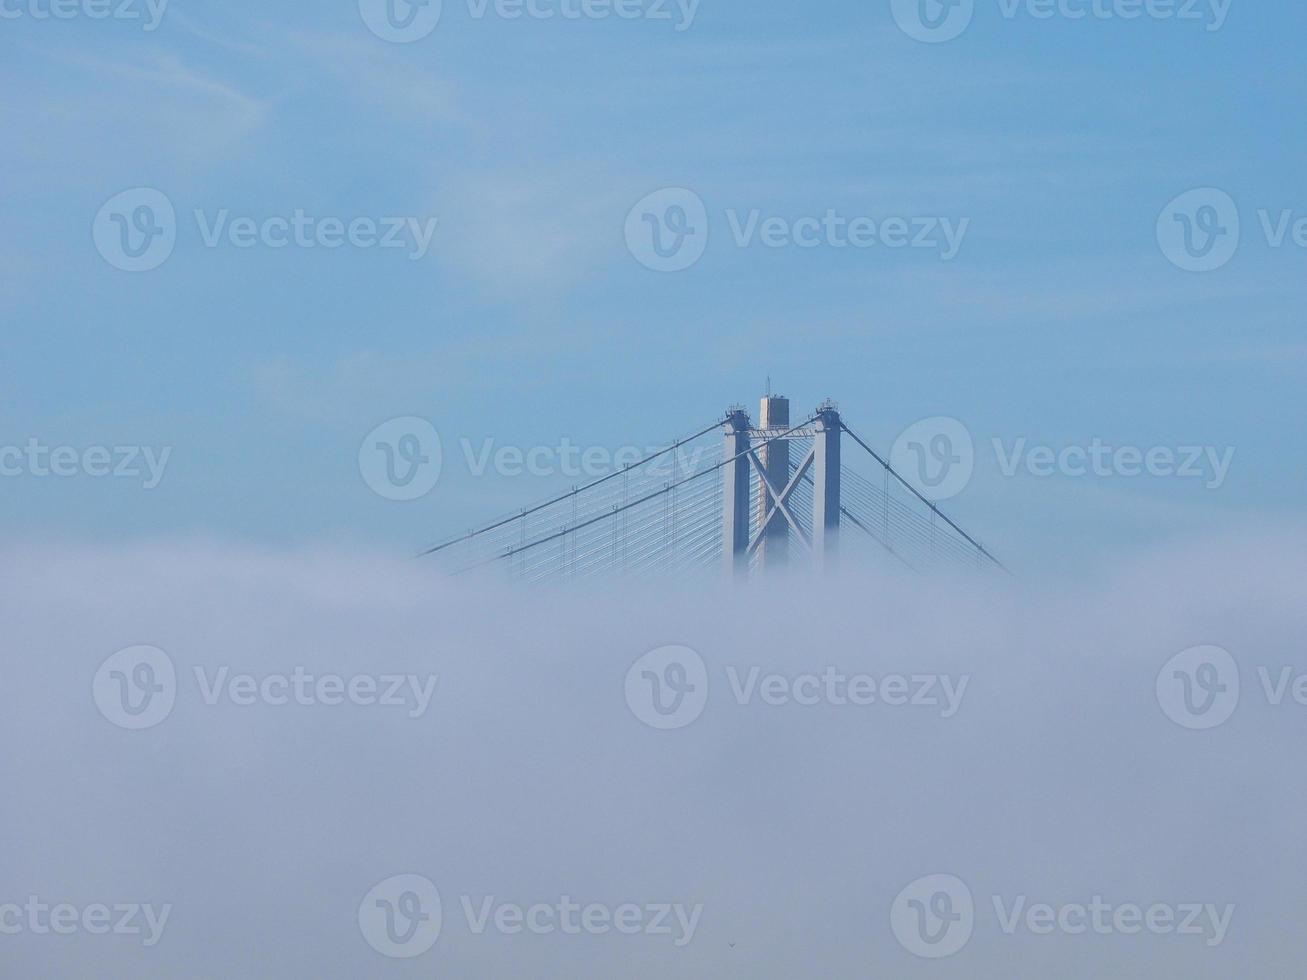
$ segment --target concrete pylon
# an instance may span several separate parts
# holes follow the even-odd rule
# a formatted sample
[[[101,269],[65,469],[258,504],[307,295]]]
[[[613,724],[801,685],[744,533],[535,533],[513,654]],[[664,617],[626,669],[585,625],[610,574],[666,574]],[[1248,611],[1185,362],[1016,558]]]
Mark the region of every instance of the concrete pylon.
[[[758,547],[762,567],[780,568],[786,564],[788,557],[790,528],[785,516],[775,506],[775,497],[764,482],[761,488],[758,505],[758,519],[762,534]],[[790,445],[789,439],[779,439],[759,449],[759,454],[767,480],[779,493],[789,483]],[[790,427],[790,406],[788,397],[768,395],[761,398],[759,427],[769,438]]]
[[[809,545],[817,568],[833,567],[838,557],[841,509],[841,440],[843,428],[835,403],[826,400],[818,408],[812,424],[783,439],[791,425],[789,399],[769,394],[762,399],[759,426],[753,429],[746,411],[739,405],[728,410],[725,421],[725,464],[723,477],[724,553],[728,573],[739,578],[747,577],[754,548],[759,551],[759,568],[777,570],[788,562],[792,534],[801,536],[800,544]],[[807,531],[797,531],[786,515],[801,521],[795,510],[794,487],[806,479],[813,485],[810,543]],[[812,438],[812,449],[797,460],[800,469],[791,477],[791,439]],[[756,502],[752,496],[753,479],[759,475],[755,469],[766,476],[758,479],[759,493]],[[783,496],[783,507],[777,505],[777,495]]]
[[[813,482],[814,486],[812,527],[814,560],[820,568],[831,568],[838,559],[841,506],[841,489],[840,480],[842,423],[833,402],[826,401],[818,408],[813,450]]]
[[[725,426],[725,459],[729,461],[724,468],[723,481],[723,508],[724,512],[723,549],[728,575],[739,578],[747,577],[749,558],[748,547],[750,539],[750,476],[751,468],[747,453],[750,447],[750,420],[743,408],[733,408],[728,411]]]

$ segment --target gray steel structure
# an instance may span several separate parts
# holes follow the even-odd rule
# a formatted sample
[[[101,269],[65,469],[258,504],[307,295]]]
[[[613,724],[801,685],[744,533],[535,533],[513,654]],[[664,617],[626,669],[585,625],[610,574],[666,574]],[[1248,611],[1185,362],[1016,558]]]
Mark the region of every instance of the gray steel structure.
[[[723,502],[723,550],[729,574],[747,577],[751,556],[757,551],[762,568],[783,567],[788,557],[791,535],[810,553],[819,567],[830,567],[837,560],[841,510],[841,463],[840,442],[843,426],[834,403],[824,401],[808,424],[790,427],[789,399],[768,394],[761,399],[759,428],[750,428],[747,414],[740,406],[728,410],[725,426],[725,468]],[[807,478],[813,485],[811,535],[805,533],[792,508],[795,489]],[[791,467],[791,440],[811,438],[812,446],[796,467]],[[759,478],[756,526],[752,521],[750,494],[751,468]],[[753,448],[754,440],[760,443],[760,451]]]
[[[790,443],[788,438],[782,438],[761,446],[760,475],[764,475],[758,502],[757,526],[761,537],[757,544],[757,550],[764,567],[779,568],[787,564],[789,549],[789,524],[786,518],[788,509],[776,506],[779,498],[787,501],[782,495],[790,476]],[[787,397],[768,394],[761,399],[759,419],[761,432],[789,430],[790,425],[790,405]]]
[[[750,470],[751,464],[750,425],[747,413],[742,407],[733,407],[728,411],[726,420],[725,453],[726,464],[723,477],[723,494],[725,518],[723,528],[723,551],[727,558],[728,573],[745,577],[748,571],[750,512]]]
[[[988,550],[944,513],[844,422],[834,403],[827,401],[792,425],[789,400],[769,393],[763,400],[756,428],[741,405],[632,463],[615,468],[555,496],[500,517],[423,550],[424,555],[439,556],[457,575],[496,565],[525,582],[606,580],[615,574],[685,576],[724,566],[737,579],[783,565],[788,554],[793,564],[827,569],[838,560],[858,561],[868,542],[912,572],[923,572],[943,561],[968,568],[1005,568]],[[871,480],[841,459],[846,435],[851,456],[865,465],[869,457],[879,469]],[[702,444],[724,431],[724,441],[707,448]]]

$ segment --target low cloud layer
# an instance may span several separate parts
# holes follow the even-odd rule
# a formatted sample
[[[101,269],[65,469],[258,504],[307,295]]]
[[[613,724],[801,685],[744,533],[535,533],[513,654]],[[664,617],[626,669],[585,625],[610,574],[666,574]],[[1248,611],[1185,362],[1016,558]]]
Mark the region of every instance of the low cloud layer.
[[[266,552],[188,543],[113,549],[12,550],[0,557],[0,733],[6,846],[0,850],[0,955],[6,976],[133,977],[909,977],[1290,976],[1302,956],[1304,782],[1295,762],[1307,727],[1307,655],[1307,535],[1251,533],[1144,553],[1086,583],[960,582],[851,573],[840,580],[758,583],[747,588],[525,592],[497,583],[450,582],[423,566],[337,552]],[[1174,659],[1195,646],[1228,651],[1234,674],[1213,653]]]

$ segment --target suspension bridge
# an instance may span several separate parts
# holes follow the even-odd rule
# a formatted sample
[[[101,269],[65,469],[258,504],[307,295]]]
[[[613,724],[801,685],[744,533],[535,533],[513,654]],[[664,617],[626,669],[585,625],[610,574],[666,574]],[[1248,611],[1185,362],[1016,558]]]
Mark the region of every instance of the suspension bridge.
[[[762,399],[756,426],[743,406],[733,406],[720,418],[625,467],[429,547],[421,553],[458,574],[491,569],[525,582],[727,574],[744,579],[785,567],[827,568],[854,555],[924,572],[944,566],[1007,571],[988,549],[941,511],[843,421],[834,402],[823,402],[809,417],[792,424],[788,399],[770,394]]]

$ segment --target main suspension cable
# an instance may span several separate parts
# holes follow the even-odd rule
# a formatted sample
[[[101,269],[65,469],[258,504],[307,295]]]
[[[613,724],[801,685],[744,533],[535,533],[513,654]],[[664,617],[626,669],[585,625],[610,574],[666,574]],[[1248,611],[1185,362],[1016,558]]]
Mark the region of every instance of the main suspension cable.
[[[855,433],[841,420],[841,427],[889,473],[893,475],[900,483],[988,559],[1004,571],[1011,575],[1010,570],[981,544],[959,526],[898,473],[893,467]]]

